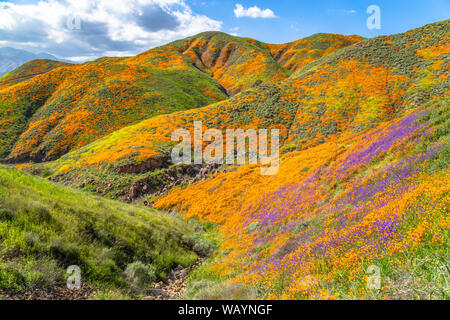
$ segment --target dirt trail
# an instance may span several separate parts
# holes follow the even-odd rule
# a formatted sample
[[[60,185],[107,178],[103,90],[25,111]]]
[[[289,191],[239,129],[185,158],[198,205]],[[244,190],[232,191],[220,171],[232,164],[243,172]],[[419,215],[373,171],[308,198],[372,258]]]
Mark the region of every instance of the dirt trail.
[[[195,263],[195,264],[188,268],[183,268],[179,266],[171,271],[168,278],[168,282],[159,282],[155,284],[155,288],[151,291],[149,295],[144,298],[144,300],[183,300],[186,289],[186,285],[189,274],[195,269],[199,267],[204,261],[204,258]]]
[[[71,290],[64,286],[54,286],[49,288],[41,289],[35,289],[26,291],[22,293],[20,292],[14,292],[2,291],[0,288],[0,295],[1,299],[8,300],[88,300],[95,297],[96,293],[91,287],[86,284],[82,284],[81,289],[77,290]]]

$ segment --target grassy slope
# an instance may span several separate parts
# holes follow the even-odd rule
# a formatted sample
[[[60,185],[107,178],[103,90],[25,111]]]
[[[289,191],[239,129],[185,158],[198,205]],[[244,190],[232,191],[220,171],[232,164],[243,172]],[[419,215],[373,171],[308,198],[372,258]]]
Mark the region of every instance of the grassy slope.
[[[65,268],[71,265],[77,265],[81,268],[83,280],[96,287],[112,289],[117,288],[128,289],[130,284],[124,279],[124,271],[129,264],[139,261],[154,268],[158,277],[163,278],[165,273],[176,265],[188,266],[196,261],[196,255],[187,249],[183,237],[193,234],[192,228],[180,219],[168,216],[149,209],[127,205],[119,202],[106,200],[89,194],[62,187],[7,167],[0,166],[0,289],[20,291],[38,287],[43,288],[63,283],[65,275]]]
[[[0,121],[0,153],[20,161],[26,159],[41,160],[47,158],[56,158],[60,155],[84,145],[127,125],[156,115],[203,106],[227,98],[220,85],[208,76],[186,63],[182,66],[174,65],[165,65],[148,67],[129,63],[126,58],[119,59],[105,58],[94,62],[57,69],[0,91],[0,112],[2,116]]]
[[[0,77],[0,89],[8,87],[30,79],[35,76],[48,72],[52,70],[61,67],[68,66],[71,64],[62,62],[50,60],[42,60],[40,59],[31,61]]]
[[[234,95],[244,90],[249,89],[256,83],[273,83],[287,78],[302,65],[307,64],[339,49],[357,43],[363,39],[358,36],[348,36],[329,34],[325,35],[319,34],[290,43],[279,45],[266,44],[250,38],[242,38],[219,32],[205,32],[192,37],[176,41],[168,45],[186,57],[198,68],[217,80],[227,91],[230,95]],[[134,58],[140,60],[160,52],[152,50]]]
[[[309,61],[358,41],[360,37],[329,36],[325,42],[317,38],[317,49],[304,53],[305,47],[297,47],[295,43],[280,47],[263,44],[253,40],[235,37],[217,32],[210,32],[153,49],[137,56],[129,58],[105,58],[89,63],[58,69],[23,82],[15,86],[0,88],[0,156],[6,156],[14,162],[52,160],[68,152],[79,148],[125,126],[162,114],[201,107],[227,98],[225,88],[230,95],[247,89],[260,82],[272,83],[286,78],[292,73],[277,62],[274,55],[279,59],[288,46],[290,54],[304,52],[295,59]],[[306,41],[313,49],[316,41]],[[32,62],[29,66],[35,65],[40,63]]]
[[[262,84],[257,87],[241,93],[228,100],[203,108],[156,117],[118,131],[63,157],[50,166],[57,171],[68,171],[72,169],[90,167],[95,169],[139,164],[151,158],[160,156],[161,145],[169,144],[173,130],[180,128],[192,129],[194,120],[203,120],[205,127],[223,129],[236,127],[245,128],[280,128],[284,152],[307,149],[340,136],[347,132],[359,132],[406,113],[433,97],[448,96],[448,43],[448,20],[398,35],[367,40],[320,59],[304,67],[285,80],[276,84]]]

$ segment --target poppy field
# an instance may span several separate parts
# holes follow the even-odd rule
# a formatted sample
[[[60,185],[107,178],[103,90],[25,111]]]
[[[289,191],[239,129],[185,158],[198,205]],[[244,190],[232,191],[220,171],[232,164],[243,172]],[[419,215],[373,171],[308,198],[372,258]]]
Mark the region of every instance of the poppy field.
[[[286,44],[271,44],[218,32],[207,32],[161,46],[132,57],[98,59],[81,65],[36,59],[0,78],[0,157],[5,165],[0,167],[0,292],[60,284],[62,265],[77,262],[88,269],[89,284],[105,299],[115,295],[138,298],[153,291],[155,281],[167,282],[172,268],[189,268],[184,299],[259,299],[264,300],[347,299],[450,299],[450,196],[450,19],[398,34],[367,39],[358,36],[321,33]],[[176,144],[171,135],[182,128],[196,145],[196,124],[201,123],[203,132],[209,129],[280,130],[280,165],[276,175],[261,175],[262,164],[177,164],[169,157]],[[151,275],[150,280],[138,286],[137,270]],[[52,276],[41,270],[46,261],[50,263]],[[64,218],[75,222],[76,232]],[[209,145],[201,139],[200,150]]]

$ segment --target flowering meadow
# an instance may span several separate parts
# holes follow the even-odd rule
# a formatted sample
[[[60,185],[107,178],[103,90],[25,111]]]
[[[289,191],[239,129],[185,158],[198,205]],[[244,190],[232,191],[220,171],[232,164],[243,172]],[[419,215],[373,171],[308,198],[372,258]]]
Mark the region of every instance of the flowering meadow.
[[[255,298],[286,299],[370,298],[379,295],[391,298],[438,297],[448,297],[448,273],[427,273],[424,279],[408,270],[417,259],[429,259],[433,264],[430,269],[448,266],[449,222],[449,174],[448,169],[449,135],[449,101],[436,109],[416,112],[367,132],[337,140],[309,150],[287,155],[281,162],[280,174],[271,178],[260,177],[254,167],[243,167],[234,172],[222,174],[184,190],[176,190],[156,203],[156,208],[175,208],[189,217],[196,217],[219,224],[225,238],[221,249],[227,253],[212,269],[230,282],[257,288]],[[382,290],[369,290],[367,286],[367,268],[373,264],[382,270]],[[406,275],[412,278],[408,281],[417,282],[417,293],[405,279]]]
[[[252,39],[235,37],[218,32],[208,32],[163,46],[129,58],[104,58],[77,66],[47,64],[42,66],[46,73],[31,65],[17,72],[28,80],[22,81],[12,73],[0,81],[0,155],[21,170],[102,196],[134,203],[184,217],[183,223],[196,225],[180,241],[197,253],[212,254],[189,278],[188,297],[215,298],[292,299],[450,299],[449,251],[450,67],[450,19],[395,35],[364,39],[360,37],[320,34],[283,45],[265,44]],[[201,122],[204,129],[280,130],[280,166],[277,175],[261,176],[261,165],[176,165],[169,156],[176,143],[170,138],[176,129],[185,129],[193,138],[195,122]],[[27,79],[35,68],[38,75]],[[209,243],[199,236],[205,232]]]

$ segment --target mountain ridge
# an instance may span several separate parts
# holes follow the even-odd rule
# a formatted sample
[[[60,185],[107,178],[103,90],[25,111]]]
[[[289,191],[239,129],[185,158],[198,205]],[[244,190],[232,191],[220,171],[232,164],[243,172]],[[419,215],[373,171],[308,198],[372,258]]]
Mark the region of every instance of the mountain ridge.
[[[122,58],[102,58],[83,64],[54,69],[9,87],[0,80],[0,106],[0,110],[4,115],[0,128],[0,153],[7,157],[12,161],[41,161],[54,160],[66,153],[89,143],[127,125],[161,114],[182,110],[193,109],[226,99],[230,96],[250,88],[256,84],[277,82],[290,76],[290,72],[273,59],[266,46],[261,43],[255,44],[241,38],[214,32],[173,42],[147,51],[134,57]],[[341,41],[341,36],[336,35],[336,46],[332,45],[335,39],[327,40],[330,46],[314,52],[319,56],[360,40],[359,38]],[[94,122],[94,118],[87,118],[92,130],[86,131],[85,124],[79,120],[87,114],[99,114],[105,121],[99,128]],[[113,109],[108,106],[120,104],[126,106],[122,111]],[[81,136],[75,132],[82,132]]]
[[[428,99],[431,94],[445,95],[448,85],[445,80],[447,67],[443,64],[441,56],[447,57],[445,42],[439,40],[437,34],[444,37],[449,20],[398,35],[369,39],[317,60],[301,69],[282,82],[271,84],[264,84],[234,96],[229,99],[206,107],[148,119],[136,125],[117,132],[60,159],[61,167],[79,159],[80,163],[96,165],[103,168],[107,163],[125,165],[144,162],[153,156],[157,157],[161,155],[157,150],[162,143],[170,144],[171,131],[178,125],[192,130],[194,120],[202,119],[205,126],[218,129],[230,127],[253,128],[280,128],[281,144],[288,150],[299,150],[308,148],[349,130],[362,131],[398,115]],[[429,47],[435,48],[439,53],[433,56],[423,55]],[[426,39],[433,28],[437,38],[428,39],[428,43],[416,39]],[[389,40],[395,40],[397,49],[393,50]],[[88,155],[92,153],[91,147],[95,151],[95,157]],[[431,70],[424,72],[430,65],[434,66]]]

